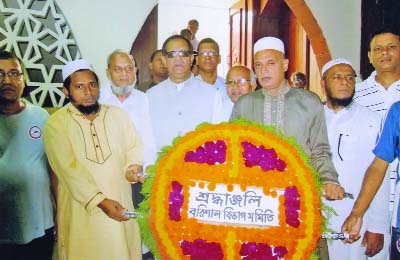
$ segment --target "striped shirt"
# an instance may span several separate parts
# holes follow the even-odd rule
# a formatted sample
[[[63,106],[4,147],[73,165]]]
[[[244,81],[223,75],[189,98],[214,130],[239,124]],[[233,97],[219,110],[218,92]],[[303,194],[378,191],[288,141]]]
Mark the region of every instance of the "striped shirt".
[[[397,81],[391,84],[387,89],[382,85],[375,80],[376,74],[375,70],[367,79],[362,82],[357,84],[354,99],[356,102],[366,107],[375,112],[379,113],[382,117],[386,115],[387,112],[394,102],[400,101],[400,80]],[[395,191],[398,164],[398,160],[395,160],[390,167],[390,176],[391,180],[390,189],[390,210],[393,210],[394,205]]]

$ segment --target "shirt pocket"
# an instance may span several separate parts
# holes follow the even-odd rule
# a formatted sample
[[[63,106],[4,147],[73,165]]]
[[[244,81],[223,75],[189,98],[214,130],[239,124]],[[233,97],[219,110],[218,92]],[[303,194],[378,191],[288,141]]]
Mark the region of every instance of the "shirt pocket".
[[[361,138],[355,135],[348,134],[344,133],[340,133],[339,136],[338,140],[337,151],[332,151],[335,153],[339,160],[344,161],[349,161],[356,160],[358,154],[362,153],[363,152],[358,150],[365,148],[362,144],[361,142]]]

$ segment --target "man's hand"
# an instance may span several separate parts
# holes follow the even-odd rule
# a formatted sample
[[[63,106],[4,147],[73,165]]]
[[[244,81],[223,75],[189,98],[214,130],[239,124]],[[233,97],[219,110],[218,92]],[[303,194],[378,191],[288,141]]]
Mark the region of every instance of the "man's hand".
[[[381,251],[383,247],[384,243],[384,235],[379,233],[374,233],[367,231],[364,234],[362,244],[364,246],[366,246],[365,255],[371,257],[375,255]]]
[[[352,243],[356,241],[360,238],[360,231],[362,224],[362,217],[360,216],[356,216],[354,213],[350,214],[344,222],[342,226],[342,231],[343,233],[347,233],[350,235],[349,239],[344,241],[346,243]]]
[[[119,202],[109,199],[105,198],[102,202],[101,201],[98,205],[99,208],[102,209],[105,214],[109,217],[120,222],[123,221],[129,220],[129,218],[123,215],[123,213],[125,210],[125,208],[120,205]]]
[[[145,179],[144,176],[138,176],[139,173],[142,173],[143,169],[144,168],[140,165],[132,165],[127,168],[126,173],[125,175],[127,180],[130,182],[139,182],[143,183]]]
[[[329,200],[339,200],[343,199],[344,195],[344,188],[339,185],[330,183],[324,186],[324,190],[325,198]]]

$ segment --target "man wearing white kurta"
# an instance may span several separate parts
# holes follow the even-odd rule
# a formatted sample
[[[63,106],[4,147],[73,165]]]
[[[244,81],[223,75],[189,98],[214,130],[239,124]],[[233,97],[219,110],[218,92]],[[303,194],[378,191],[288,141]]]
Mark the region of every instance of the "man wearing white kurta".
[[[109,56],[107,60],[107,74],[109,81],[101,88],[99,102],[103,104],[113,105],[123,109],[127,112],[143,143],[144,153],[144,168],[155,163],[157,157],[154,136],[149,111],[149,105],[147,96],[145,93],[134,88],[137,80],[136,75],[137,69],[133,56],[123,50],[114,50]],[[132,184],[132,197],[135,208],[143,201],[144,197],[141,193],[142,183],[138,182]],[[146,247],[142,247],[143,255],[149,251]]]
[[[130,219],[122,213],[126,210],[130,211],[134,210],[132,201],[130,181],[143,181],[143,177],[138,176],[143,161],[141,141],[127,115],[124,111],[116,107],[97,104],[99,92],[98,79],[88,63],[84,59],[70,62],[64,66],[62,73],[64,81],[63,90],[71,103],[53,114],[45,125],[44,134],[45,149],[51,166],[54,170],[59,180],[57,209],[58,223],[58,253],[59,259],[85,260],[89,259],[104,260],[116,259],[125,260],[135,260],[141,258],[141,245],[139,228],[136,220]]]
[[[150,89],[146,92],[149,100],[150,114],[156,142],[156,146],[159,151],[164,145],[171,145],[174,138],[185,134],[189,131],[194,130],[197,125],[203,122],[213,123],[222,121],[222,106],[221,97],[217,90],[200,80],[193,77],[190,70],[190,66],[193,60],[193,48],[189,41],[180,35],[173,35],[165,41],[162,48],[169,74],[169,78]]]
[[[146,94],[134,88],[137,80],[136,75],[137,68],[132,56],[121,50],[115,50],[108,58],[108,64],[107,73],[109,81],[105,85],[101,87],[100,92],[99,103],[116,106],[121,108],[127,112],[142,140],[144,148],[144,167],[145,167],[154,163],[157,155],[156,152],[153,130],[150,119],[148,98]]]
[[[370,50],[368,54],[369,59],[375,70],[366,80],[356,85],[356,89],[354,101],[366,107],[379,114],[383,117],[390,108],[392,104],[400,100],[400,41],[398,32],[388,28],[375,33],[372,37],[370,43]],[[393,203],[395,201],[395,188],[399,161],[396,159],[391,164],[389,169],[391,181],[390,210],[393,210]]]
[[[348,193],[358,196],[364,175],[374,156],[372,152],[378,135],[381,119],[379,115],[352,101],[354,93],[355,73],[350,62],[344,59],[334,59],[326,64],[322,70],[323,77],[321,82],[327,97],[327,103],[324,107],[329,141],[332,151],[332,160],[339,175],[339,181]],[[389,236],[389,182],[386,178],[364,219],[363,239],[351,245],[345,244],[341,241],[333,240],[328,241],[328,245],[330,260],[355,260],[366,259],[373,255],[370,259],[384,259],[388,256]],[[332,216],[329,222],[329,228],[336,232],[340,232],[342,224],[353,207],[354,200],[344,199],[345,200],[329,201],[325,200],[325,204],[333,208],[338,215]],[[381,251],[384,242],[385,246]]]

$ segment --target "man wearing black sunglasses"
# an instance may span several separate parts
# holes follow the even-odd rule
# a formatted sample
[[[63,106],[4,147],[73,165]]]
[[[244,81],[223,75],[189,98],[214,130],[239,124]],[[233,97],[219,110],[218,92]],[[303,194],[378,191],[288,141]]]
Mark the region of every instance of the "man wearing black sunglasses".
[[[149,101],[150,113],[156,142],[157,150],[163,146],[171,144],[173,139],[177,136],[183,135],[189,131],[194,130],[199,123],[206,122],[217,122],[221,121],[221,116],[222,104],[221,97],[217,90],[200,80],[193,77],[190,69],[193,59],[193,48],[190,42],[180,35],[173,35],[164,42],[162,49],[168,72],[169,78],[155,86],[147,91]]]

